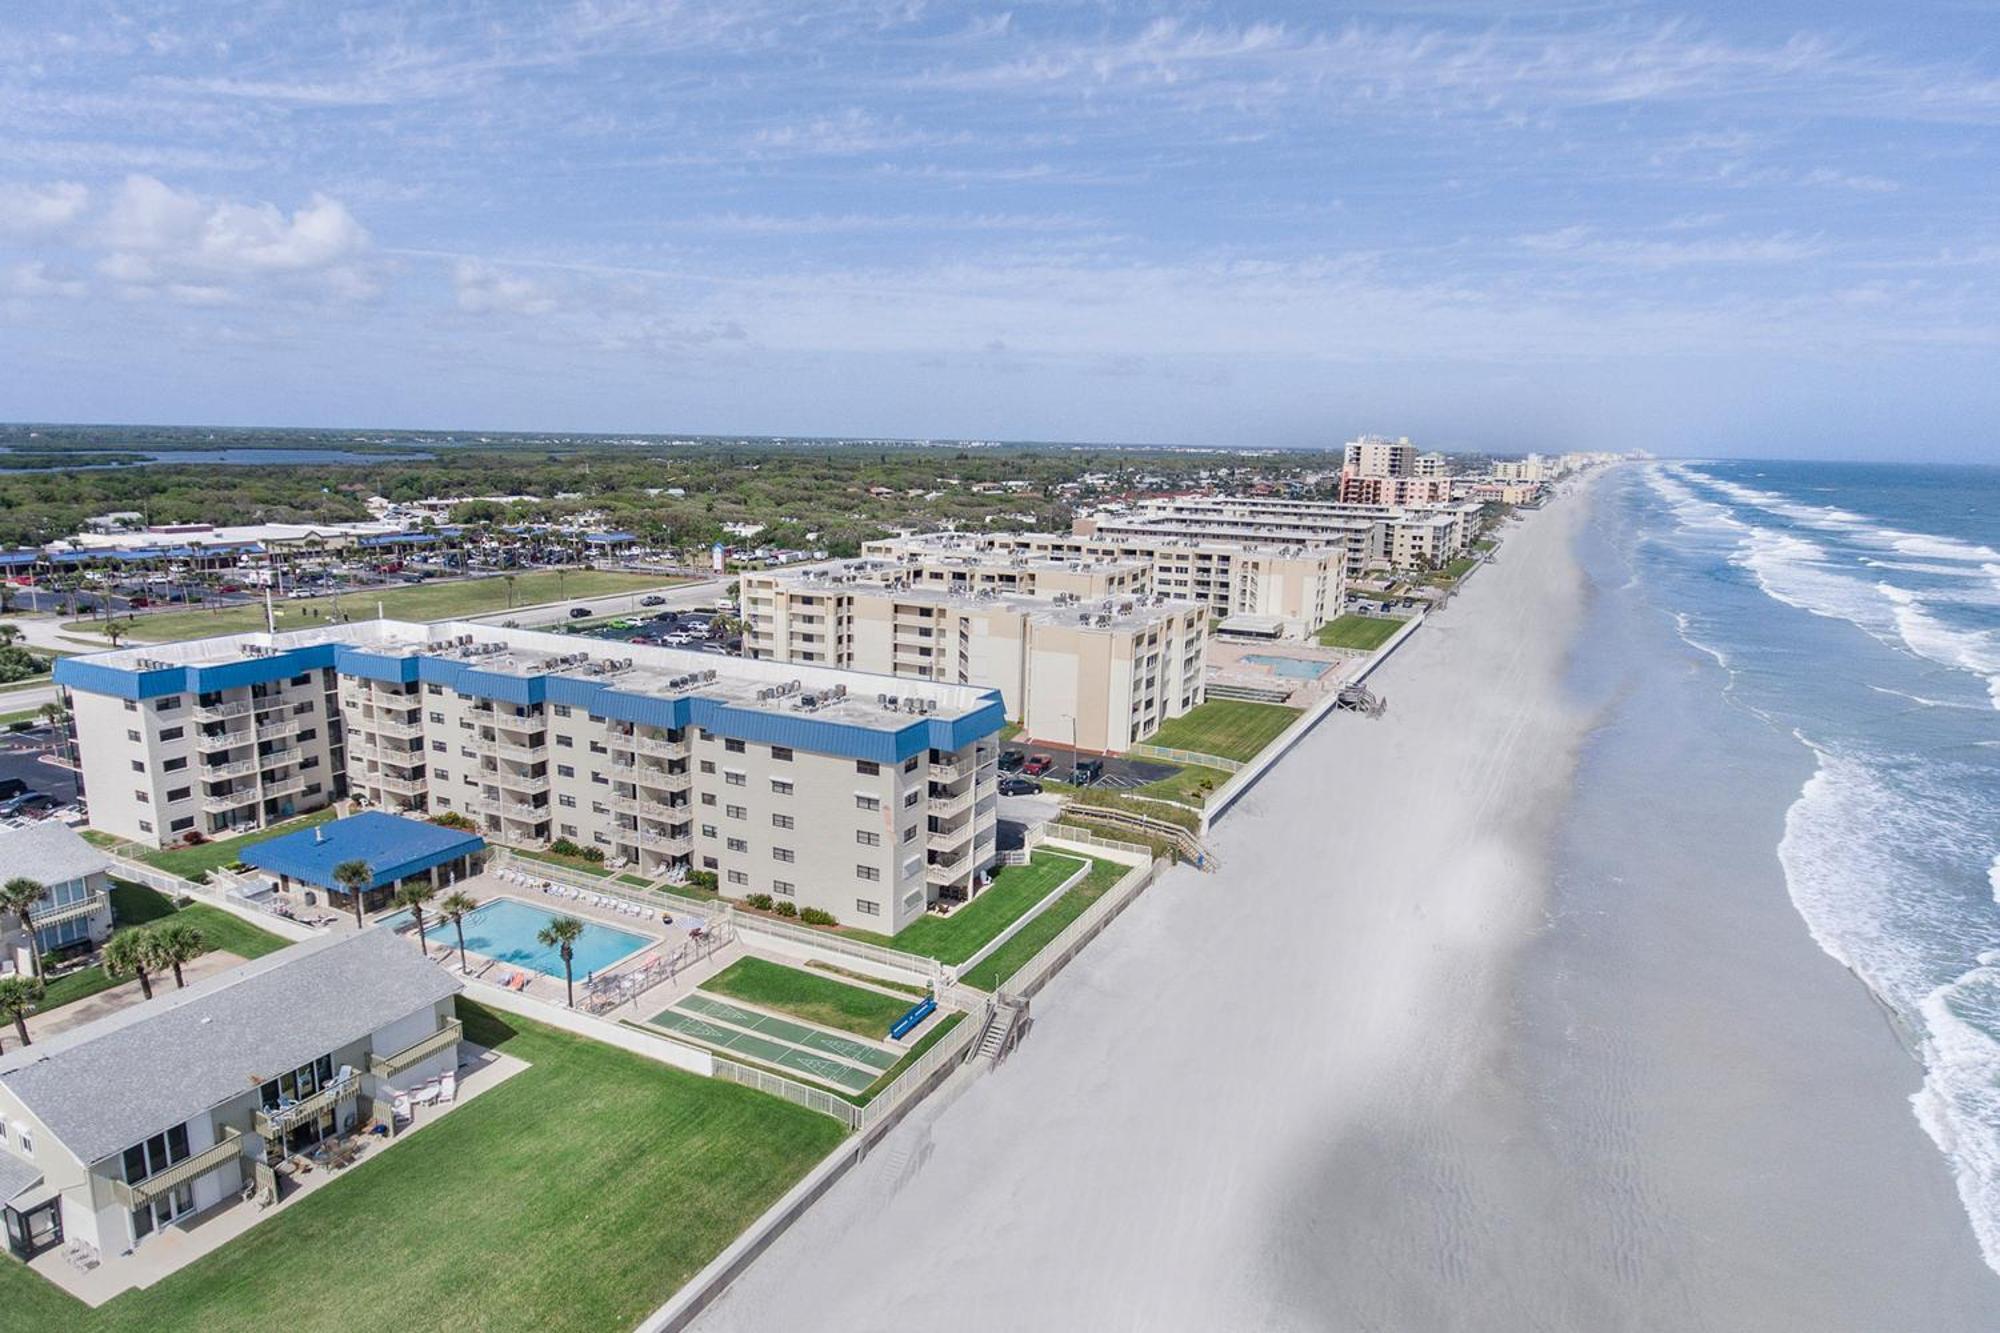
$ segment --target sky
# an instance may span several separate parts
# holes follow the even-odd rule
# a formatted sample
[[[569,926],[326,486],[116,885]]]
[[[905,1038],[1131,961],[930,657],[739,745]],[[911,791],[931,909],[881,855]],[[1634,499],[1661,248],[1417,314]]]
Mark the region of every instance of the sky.
[[[1132,5],[608,0],[537,3],[50,3],[0,16],[0,420],[1093,440],[1297,448],[1383,431],[1445,449],[1641,448],[1671,454],[2000,460],[2000,4],[1648,4]]]

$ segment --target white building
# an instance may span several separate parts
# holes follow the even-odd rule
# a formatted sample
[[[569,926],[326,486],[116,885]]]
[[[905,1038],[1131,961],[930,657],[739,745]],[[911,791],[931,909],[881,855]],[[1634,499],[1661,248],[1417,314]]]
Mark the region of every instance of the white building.
[[[46,893],[28,912],[44,967],[65,953],[86,951],[102,943],[111,931],[109,859],[66,826],[50,819],[0,831],[0,878],[26,877],[44,884]],[[0,913],[0,974],[33,975],[36,952],[17,913]]]

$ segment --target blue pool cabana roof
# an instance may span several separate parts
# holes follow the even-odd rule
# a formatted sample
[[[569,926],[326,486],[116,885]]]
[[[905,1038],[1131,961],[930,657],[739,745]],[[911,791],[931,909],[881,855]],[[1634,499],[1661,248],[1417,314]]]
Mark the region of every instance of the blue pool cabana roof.
[[[364,860],[375,873],[368,888],[379,888],[484,850],[486,844],[479,835],[379,811],[368,811],[248,845],[241,857],[246,864],[294,880],[333,890],[342,888],[334,878],[334,868],[350,860]]]

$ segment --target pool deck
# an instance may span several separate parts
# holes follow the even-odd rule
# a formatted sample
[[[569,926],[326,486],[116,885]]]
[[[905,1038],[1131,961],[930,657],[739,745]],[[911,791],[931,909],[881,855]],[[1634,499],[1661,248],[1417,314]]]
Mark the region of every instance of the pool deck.
[[[1349,680],[1369,662],[1370,654],[1319,646],[1313,641],[1243,642],[1212,638],[1208,645],[1207,681],[1211,684],[1229,684],[1290,691],[1286,703],[1295,707],[1308,707]],[[1329,669],[1315,678],[1279,674],[1273,667],[1250,659],[1261,656],[1280,657],[1324,663]]]

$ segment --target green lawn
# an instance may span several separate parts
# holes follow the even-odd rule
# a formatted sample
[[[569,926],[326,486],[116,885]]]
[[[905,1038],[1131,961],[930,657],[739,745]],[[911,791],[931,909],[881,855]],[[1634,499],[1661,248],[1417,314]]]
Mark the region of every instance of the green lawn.
[[[997,868],[991,885],[947,917],[925,915],[894,937],[856,930],[844,931],[844,935],[890,948],[955,964],[969,957],[1074,873],[1082,862],[1072,855],[1050,852],[1036,852],[1027,866],[1005,866]]]
[[[515,855],[525,859],[542,862],[580,871],[596,877],[606,877],[615,873],[599,861],[594,862],[582,857],[564,856],[549,852],[522,848],[514,848]]]
[[[839,1142],[846,1130],[835,1120],[742,1087],[685,1073],[636,1055],[460,1001],[468,1039],[504,1050],[531,1065],[173,1276],[89,1311],[16,1261],[0,1264],[0,1305],[6,1326],[83,1333],[138,1333],[199,1327],[204,1333],[257,1333],[393,1327],[404,1333],[487,1329],[594,1330],[631,1327],[674,1292]]]
[[[284,599],[275,603],[281,631],[323,623],[342,612],[352,619],[376,618],[378,603],[387,618],[417,621],[443,620],[509,610],[509,590],[503,577],[370,588],[336,598]],[[681,581],[666,576],[615,571],[578,570],[559,577],[555,571],[532,571],[516,576],[512,594],[515,609],[569,598],[600,597],[664,586]],[[126,623],[129,640],[163,642],[264,629],[265,613],[262,602],[137,616]],[[101,632],[102,620],[69,622],[66,629]]]
[[[805,966],[810,969],[865,982],[909,995],[914,999],[920,999],[930,993],[927,987],[899,981],[886,980],[872,975],[814,959],[806,962]]]
[[[1145,741],[1154,746],[1179,749],[1248,762],[1298,717],[1301,711],[1286,706],[1234,700],[1211,700],[1168,722]]]
[[[209,950],[223,950],[248,960],[288,946],[292,942],[219,908],[198,902],[177,910],[169,897],[145,886],[115,879],[110,894],[115,927],[142,925],[172,916],[199,929]],[[64,975],[48,984],[36,1010],[44,1012],[92,995],[121,983],[98,966],[94,965]]]
[[[1197,765],[1186,765],[1171,777],[1148,783],[1133,790],[1133,794],[1177,802],[1199,808],[1205,804],[1207,795],[1225,784],[1232,775],[1224,771]]]
[[[0,713],[0,727],[10,727],[18,723],[36,723],[43,720],[38,709],[27,709],[14,712]]]
[[[1476,566],[1478,561],[1475,557],[1468,555],[1455,558],[1439,573],[1431,576],[1430,581],[1434,583],[1453,583],[1459,581]]]
[[[296,818],[230,838],[214,840],[194,846],[162,850],[143,849],[137,853],[139,859],[155,867],[185,878],[236,862],[247,845],[328,821],[335,817],[335,810],[330,806]]]
[[[1067,808],[1073,810],[1096,808],[1117,810],[1185,828],[1191,832],[1199,832],[1200,816],[1197,811],[1121,791],[1093,789],[1082,790],[1071,799]]]
[[[885,1039],[892,1024],[912,1007],[911,999],[883,994],[754,957],[743,957],[699,985],[700,989],[791,1015],[808,1022],[878,1040]]]
[[[1321,646],[1371,651],[1379,647],[1397,632],[1405,622],[1402,618],[1393,619],[1349,613],[1341,616],[1323,626],[1318,633],[1318,641]]]
[[[1091,858],[1091,873],[1000,947],[959,978],[966,983],[988,991],[999,989],[1026,963],[1100,898],[1133,867],[1099,858]]]

